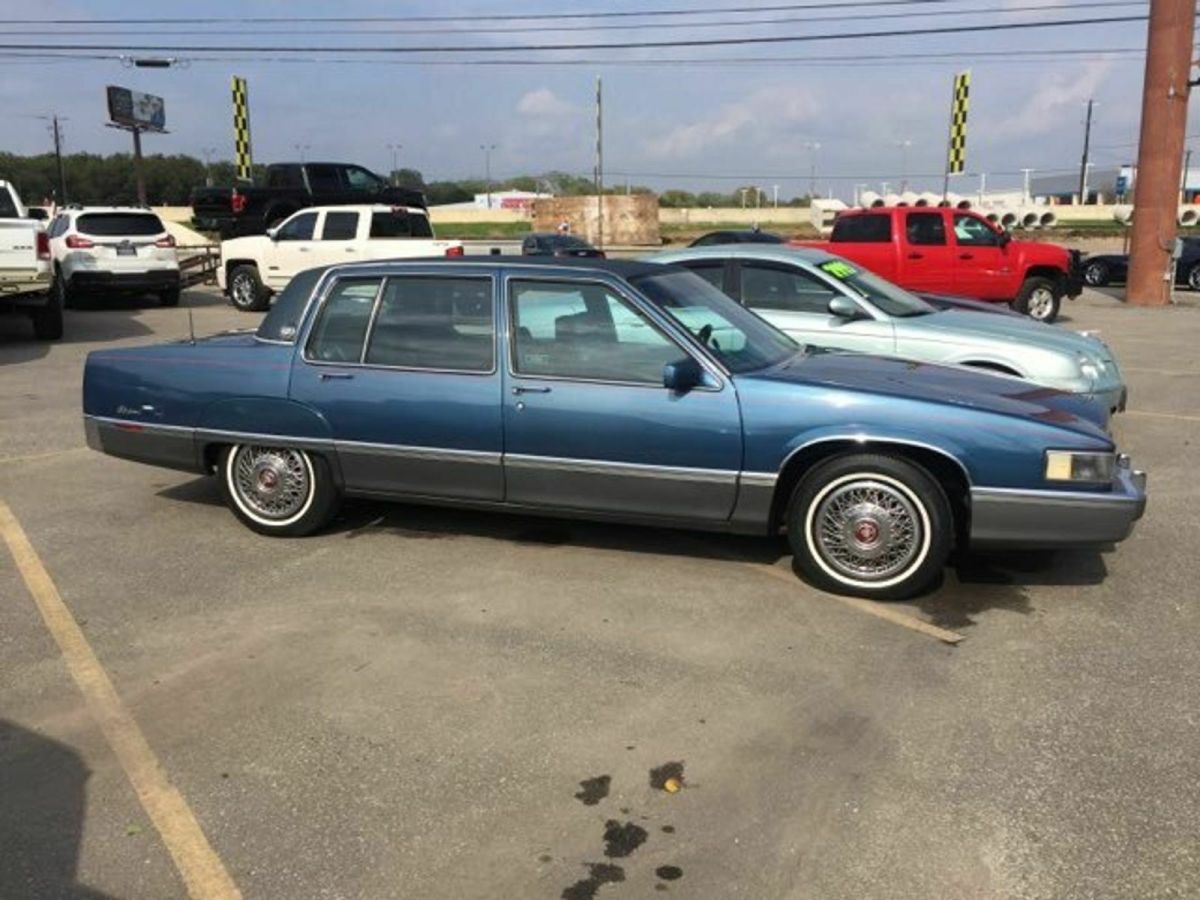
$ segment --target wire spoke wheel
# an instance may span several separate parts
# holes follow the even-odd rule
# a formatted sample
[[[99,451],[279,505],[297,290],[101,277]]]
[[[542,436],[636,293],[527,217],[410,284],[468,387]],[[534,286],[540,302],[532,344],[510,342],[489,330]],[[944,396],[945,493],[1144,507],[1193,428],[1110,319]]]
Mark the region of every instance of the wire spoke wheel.
[[[252,446],[239,447],[231,467],[230,481],[237,498],[249,512],[270,522],[285,522],[294,518],[304,510],[310,499],[313,489],[312,470],[304,454],[299,450]]]
[[[873,582],[885,581],[905,571],[918,555],[924,538],[920,516],[914,502],[890,484],[872,479],[850,481],[839,485],[822,499],[813,516],[813,535],[818,551],[827,564],[846,577],[856,581]]]

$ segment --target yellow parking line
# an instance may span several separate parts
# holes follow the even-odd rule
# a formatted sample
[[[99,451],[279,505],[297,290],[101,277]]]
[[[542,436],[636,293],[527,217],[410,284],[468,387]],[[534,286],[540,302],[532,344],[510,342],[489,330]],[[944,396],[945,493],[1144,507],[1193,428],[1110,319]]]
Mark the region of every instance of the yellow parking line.
[[[830,594],[826,596],[860,611],[908,629],[934,638],[948,644],[956,644],[964,640],[965,636],[956,632],[938,627],[915,617],[907,615],[879,602],[853,597]],[[755,563],[745,563],[751,568],[773,577],[785,580],[794,585],[797,579],[794,574],[772,565]]]
[[[1200,422],[1200,416],[1139,410],[1128,410],[1122,415],[1178,420],[1194,422]]]
[[[13,463],[26,462],[52,458],[63,455],[81,452],[90,449],[86,447],[73,447],[73,448],[30,454],[17,455],[0,458],[0,465],[5,465]]]
[[[185,799],[172,784],[137,724],[124,704],[10,508],[0,499],[0,534],[9,548],[18,569],[92,714],[125,772],[142,805],[163,840],[193,900],[235,900],[242,895],[208,841]]]

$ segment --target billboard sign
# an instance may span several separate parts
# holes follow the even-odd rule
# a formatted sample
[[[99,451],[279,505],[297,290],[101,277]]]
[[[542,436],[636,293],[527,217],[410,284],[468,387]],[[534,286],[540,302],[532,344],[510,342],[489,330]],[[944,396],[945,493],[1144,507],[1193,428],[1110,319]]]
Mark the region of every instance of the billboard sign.
[[[107,98],[110,121],[119,126],[147,131],[165,131],[165,111],[163,98],[120,87],[109,85],[107,89]]]

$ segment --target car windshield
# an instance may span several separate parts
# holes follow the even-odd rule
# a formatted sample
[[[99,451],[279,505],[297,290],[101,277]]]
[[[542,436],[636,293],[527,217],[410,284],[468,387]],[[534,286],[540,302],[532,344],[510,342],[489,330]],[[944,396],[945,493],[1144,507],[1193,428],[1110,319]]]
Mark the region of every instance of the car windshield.
[[[743,308],[704,279],[692,272],[675,270],[659,274],[635,276],[629,280],[659,308],[676,320],[712,352],[733,373],[748,372],[776,364],[796,354],[802,347],[785,334]]]
[[[937,310],[924,300],[892,283],[839,258],[832,258],[818,264],[822,272],[833,277],[870,302],[886,314],[895,317],[911,317],[932,313]]]

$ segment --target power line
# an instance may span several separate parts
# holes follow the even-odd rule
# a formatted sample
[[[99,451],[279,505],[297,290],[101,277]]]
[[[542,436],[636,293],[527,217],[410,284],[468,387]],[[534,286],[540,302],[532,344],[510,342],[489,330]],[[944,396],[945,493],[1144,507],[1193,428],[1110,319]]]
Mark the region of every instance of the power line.
[[[125,44],[0,44],[0,50],[124,51],[133,52],[202,53],[343,53],[348,54],[479,53],[649,49],[676,47],[704,47],[781,44],[971,33],[983,33],[1137,22],[1147,21],[1147,15],[1137,15],[1049,21],[939,27],[898,31],[889,30],[862,32],[728,38],[662,40],[638,42],[601,42],[573,44],[451,45],[424,47],[405,46],[349,47],[308,46],[304,47],[239,45],[235,47],[207,45]]]
[[[463,28],[416,28],[388,29],[381,32],[379,28],[323,28],[319,30],[287,28],[261,28],[229,30],[204,29],[201,33],[204,37],[231,36],[254,37],[268,36],[339,35],[379,34],[392,35],[491,34],[644,30],[653,29],[749,28],[768,25],[847,21],[856,21],[866,18],[862,13],[814,16],[786,16],[744,21],[665,22],[661,23],[633,23],[471,27]],[[909,18],[1008,15],[1025,12],[1051,10],[1055,12],[1102,7],[1144,6],[1143,0],[1098,0],[1098,2],[1066,3],[1052,7],[1042,4],[944,10],[912,10],[876,13],[869,16],[871,20]],[[182,30],[139,31],[138,37],[197,36],[196,28]],[[72,30],[56,28],[55,36],[70,35],[111,36],[115,33],[96,32],[93,28]],[[9,29],[4,33],[9,36],[43,34],[43,29]]]

